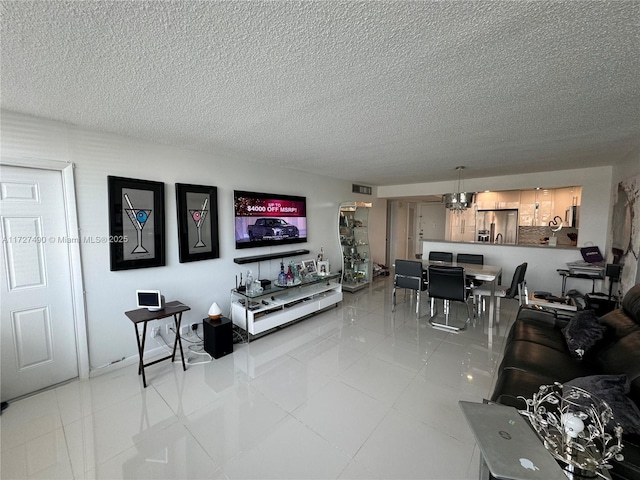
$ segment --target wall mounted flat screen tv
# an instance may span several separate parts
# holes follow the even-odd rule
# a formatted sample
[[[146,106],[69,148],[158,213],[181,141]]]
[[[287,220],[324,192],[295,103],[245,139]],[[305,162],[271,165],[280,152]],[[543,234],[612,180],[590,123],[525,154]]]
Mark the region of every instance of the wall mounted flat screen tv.
[[[306,197],[276,194],[241,191],[235,190],[234,195],[235,233],[236,249],[298,243],[307,242]]]

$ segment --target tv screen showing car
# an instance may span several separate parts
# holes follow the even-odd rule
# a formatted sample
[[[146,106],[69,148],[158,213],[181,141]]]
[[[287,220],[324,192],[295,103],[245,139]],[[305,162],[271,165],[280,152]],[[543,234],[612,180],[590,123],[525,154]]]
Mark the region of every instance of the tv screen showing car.
[[[234,195],[235,239],[237,249],[265,246],[300,243],[307,242],[306,197],[265,193],[241,191],[235,190]]]

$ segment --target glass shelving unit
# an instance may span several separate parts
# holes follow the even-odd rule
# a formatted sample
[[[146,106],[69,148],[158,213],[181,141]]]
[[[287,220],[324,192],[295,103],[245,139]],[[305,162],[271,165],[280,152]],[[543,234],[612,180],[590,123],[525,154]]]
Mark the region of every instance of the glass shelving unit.
[[[371,203],[359,202],[341,203],[339,215],[339,233],[342,252],[342,291],[353,292],[368,287],[371,280],[372,270],[368,231],[368,219]]]

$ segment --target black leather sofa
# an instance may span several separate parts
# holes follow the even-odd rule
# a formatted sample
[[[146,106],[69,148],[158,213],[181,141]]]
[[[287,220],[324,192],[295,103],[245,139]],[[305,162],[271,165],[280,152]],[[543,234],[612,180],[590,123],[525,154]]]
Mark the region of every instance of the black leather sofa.
[[[530,399],[538,390],[540,385],[548,385],[557,382],[565,383],[575,378],[596,375],[613,375],[626,374],[630,382],[630,390],[627,396],[640,408],[640,283],[628,291],[624,297],[620,308],[594,320],[605,327],[602,338],[584,353],[583,358],[576,358],[569,349],[563,330],[572,317],[561,317],[552,311],[542,310],[527,306],[522,306],[505,342],[505,347],[491,401],[524,409],[526,405],[520,396]],[[640,480],[640,432],[632,433],[623,433],[624,461],[610,463],[614,466],[610,472],[613,480]]]

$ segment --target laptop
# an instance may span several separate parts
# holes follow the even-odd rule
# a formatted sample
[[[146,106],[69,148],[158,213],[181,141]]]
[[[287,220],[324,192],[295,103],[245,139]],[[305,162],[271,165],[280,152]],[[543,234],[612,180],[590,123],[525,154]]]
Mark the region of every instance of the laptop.
[[[459,405],[475,437],[484,461],[492,475],[497,479],[524,480],[568,480],[563,470],[551,454],[547,451],[542,442],[530,426],[528,422],[515,408],[496,404],[488,404],[459,401]]]

